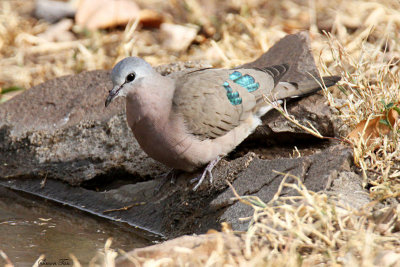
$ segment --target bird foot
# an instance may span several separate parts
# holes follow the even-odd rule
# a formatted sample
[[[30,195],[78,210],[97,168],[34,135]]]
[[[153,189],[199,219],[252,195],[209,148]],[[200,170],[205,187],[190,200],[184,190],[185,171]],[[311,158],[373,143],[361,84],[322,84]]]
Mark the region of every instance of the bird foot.
[[[154,194],[157,194],[165,184],[169,181],[171,185],[176,183],[177,176],[181,173],[181,171],[176,169],[172,169],[163,175],[162,176],[160,183],[156,186],[154,190]]]
[[[190,181],[192,183],[198,181],[196,185],[193,187],[193,191],[196,191],[198,188],[203,182],[207,174],[209,175],[210,179],[210,184],[212,184],[213,180],[212,170],[218,163],[221,159],[222,158],[218,156],[218,157],[210,162],[205,168],[200,178],[198,177],[195,178]]]

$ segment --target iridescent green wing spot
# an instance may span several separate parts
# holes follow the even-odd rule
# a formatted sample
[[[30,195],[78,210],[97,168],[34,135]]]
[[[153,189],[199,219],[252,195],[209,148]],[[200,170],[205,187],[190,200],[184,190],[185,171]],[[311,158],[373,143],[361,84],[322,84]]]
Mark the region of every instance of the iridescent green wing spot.
[[[247,92],[252,92],[256,90],[260,87],[259,82],[255,83],[255,79],[251,76],[247,74],[243,75],[239,72],[237,71],[235,71],[229,75],[229,78],[237,84],[247,89],[249,91]]]
[[[231,103],[233,105],[238,105],[242,103],[242,98],[240,97],[238,92],[234,92],[227,81],[225,81],[223,85],[226,91],[227,91],[227,95],[228,99]]]

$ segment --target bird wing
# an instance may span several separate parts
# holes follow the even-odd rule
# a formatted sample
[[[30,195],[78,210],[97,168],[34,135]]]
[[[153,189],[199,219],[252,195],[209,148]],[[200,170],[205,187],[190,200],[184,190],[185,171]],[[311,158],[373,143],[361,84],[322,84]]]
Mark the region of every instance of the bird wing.
[[[173,111],[183,116],[186,126],[188,132],[196,136],[201,140],[208,139],[213,139],[222,136],[239,125],[251,115],[255,113],[259,107],[264,95],[270,94],[279,80],[288,69],[287,64],[283,64],[262,69],[233,69],[229,70],[225,69],[201,69],[176,73],[171,76],[175,82],[175,91],[173,99]]]

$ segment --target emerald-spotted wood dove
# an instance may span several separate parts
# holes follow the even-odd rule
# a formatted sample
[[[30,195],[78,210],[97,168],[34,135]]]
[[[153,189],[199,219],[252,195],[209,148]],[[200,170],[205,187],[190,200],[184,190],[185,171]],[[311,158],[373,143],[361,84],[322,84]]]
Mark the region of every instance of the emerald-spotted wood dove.
[[[106,107],[116,96],[126,96],[127,121],[142,149],[152,158],[172,168],[191,172],[202,166],[208,165],[194,190],[200,185],[207,173],[212,177],[211,170],[221,156],[225,156],[250,135],[261,122],[260,118],[271,109],[272,105],[264,100],[264,96],[276,101],[308,95],[320,89],[320,83],[313,78],[299,83],[279,82],[290,66],[284,64],[261,68],[211,69],[213,68],[187,70],[163,76],[157,72],[143,59],[135,57],[128,57],[119,62],[113,69],[111,76],[114,88],[110,91],[105,103]],[[334,85],[340,78],[336,76],[323,77],[323,84],[328,87]]]

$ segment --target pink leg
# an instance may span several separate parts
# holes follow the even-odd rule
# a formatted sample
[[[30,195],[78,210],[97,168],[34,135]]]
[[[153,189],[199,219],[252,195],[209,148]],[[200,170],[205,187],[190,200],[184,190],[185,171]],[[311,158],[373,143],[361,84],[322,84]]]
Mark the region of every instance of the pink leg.
[[[218,157],[210,162],[205,168],[200,178],[198,178],[198,177],[191,180],[191,184],[197,181],[199,182],[194,186],[193,191],[196,191],[200,185],[201,185],[205,178],[207,174],[209,175],[210,179],[210,184],[212,184],[213,180],[212,170],[218,163],[221,159],[222,158],[218,156]]]

